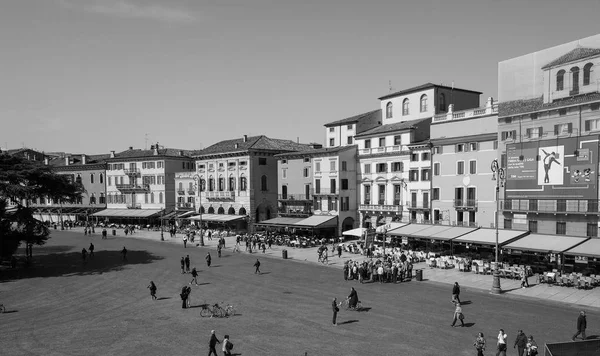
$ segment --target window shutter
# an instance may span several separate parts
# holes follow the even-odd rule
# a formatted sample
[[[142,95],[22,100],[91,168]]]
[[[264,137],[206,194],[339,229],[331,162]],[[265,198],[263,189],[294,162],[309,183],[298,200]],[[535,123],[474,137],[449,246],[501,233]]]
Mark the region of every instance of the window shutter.
[[[572,133],[572,123],[568,123],[568,132],[569,134]]]
[[[586,120],[585,123],[585,131],[591,131],[591,124],[590,120]]]
[[[400,172],[403,172],[404,168],[403,166],[403,162],[400,162]]]
[[[538,136],[540,139],[543,135],[543,127],[541,126],[539,127],[538,128]]]
[[[501,134],[501,140],[504,141],[506,140],[506,131],[502,131]]]
[[[512,139],[515,140],[516,140],[517,135],[517,131],[515,130],[513,130],[512,133]]]
[[[558,135],[559,133],[559,125],[554,125],[554,135]]]

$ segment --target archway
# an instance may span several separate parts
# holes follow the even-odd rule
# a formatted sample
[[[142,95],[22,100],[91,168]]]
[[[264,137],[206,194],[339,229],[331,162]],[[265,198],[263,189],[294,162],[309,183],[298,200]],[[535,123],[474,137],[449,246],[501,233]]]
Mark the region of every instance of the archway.
[[[239,211],[239,215],[247,215],[246,209],[243,207],[241,207]]]
[[[261,203],[256,209],[255,222],[258,222],[271,219],[271,207],[264,203]]]
[[[223,207],[219,207],[217,213],[218,214],[225,214],[225,211]]]
[[[200,211],[201,214],[205,214],[205,210],[203,206],[201,206],[199,211]]]
[[[214,214],[214,210],[215,211],[213,207],[211,205],[208,209],[208,214]]]
[[[235,215],[235,209],[232,207],[231,206],[228,210],[228,214],[231,215]]]
[[[354,219],[351,217],[347,217],[343,220],[342,225],[342,232],[350,230],[352,230],[354,226]]]

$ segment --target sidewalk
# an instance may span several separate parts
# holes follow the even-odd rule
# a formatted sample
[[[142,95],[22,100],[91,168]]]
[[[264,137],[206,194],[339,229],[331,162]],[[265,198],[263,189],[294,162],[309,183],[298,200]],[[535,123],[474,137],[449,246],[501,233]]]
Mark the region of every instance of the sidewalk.
[[[530,288],[520,288],[520,280],[501,279],[503,295],[509,295],[534,298],[550,301],[589,307],[600,308],[600,287],[584,290],[571,287],[564,287],[538,283],[536,276],[529,277]],[[440,269],[428,267],[425,262],[414,263],[414,269],[423,269],[423,278],[425,282],[429,281],[447,284],[459,283],[462,288],[471,288],[488,291],[492,288],[492,276],[476,274],[469,272],[460,272],[456,269]],[[309,248],[298,248],[273,245],[271,249],[267,249],[264,255],[261,250],[253,251],[252,255],[282,259],[282,250],[287,250],[289,259],[296,262],[322,264],[318,262],[317,247]],[[346,261],[350,260],[362,262],[367,259],[365,256],[343,252],[341,258],[331,254],[329,249],[329,261],[327,267],[341,269]],[[160,231],[152,231],[140,230],[132,235],[128,235],[129,238],[137,238],[160,241]],[[169,233],[164,232],[164,242],[183,245],[182,234],[172,239]],[[236,244],[236,236],[225,237],[226,245],[224,252],[231,251]],[[216,249],[218,241],[216,238],[211,240],[205,237],[205,248]],[[194,248],[199,240],[197,236],[194,243],[188,242],[188,247]],[[83,233],[83,228],[75,228],[69,231]],[[117,230],[117,235],[123,237],[123,230]],[[245,244],[241,244],[241,253],[245,253]],[[96,235],[101,235],[101,229],[96,229]],[[113,230],[108,230],[110,236]]]

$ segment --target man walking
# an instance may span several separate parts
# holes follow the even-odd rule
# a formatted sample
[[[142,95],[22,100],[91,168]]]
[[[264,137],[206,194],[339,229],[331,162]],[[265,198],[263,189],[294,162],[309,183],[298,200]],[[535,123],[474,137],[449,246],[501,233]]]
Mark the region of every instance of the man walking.
[[[191,285],[192,283],[193,281],[197,287],[198,286],[197,279],[198,274],[196,268],[194,267],[191,272],[193,278],[189,284]]]
[[[582,340],[586,340],[586,336],[585,331],[587,327],[587,323],[586,316],[584,311],[580,311],[580,314],[577,320],[577,330],[576,334],[572,337],[572,342],[573,340],[574,342],[578,335],[582,334],[581,335]]]
[[[458,283],[459,282],[455,282],[452,293],[452,302],[456,302],[459,304],[461,304],[459,296],[460,294],[460,287]]]
[[[180,266],[181,264],[181,273],[184,274],[185,272],[185,261],[184,257],[181,257]]]
[[[260,269],[260,263],[258,259],[257,259],[255,263],[254,264],[255,270],[255,274],[261,274],[259,267]]]
[[[333,298],[332,305],[333,317],[332,322],[334,326],[337,326],[337,321],[336,323],[337,315],[337,314],[339,311],[338,303],[336,298]]]
[[[91,260],[94,256],[94,247],[93,243],[90,243],[89,250],[88,248],[89,252],[89,257]]]
[[[186,273],[189,273],[190,271],[190,260],[189,255],[186,255],[185,260],[186,269]]]
[[[83,248],[81,252],[82,256],[83,264],[85,265],[86,262],[87,252],[85,248]]]
[[[506,352],[507,348],[506,344],[507,340],[507,334],[505,334],[504,330],[500,328],[499,333],[497,339],[497,351],[496,356],[506,356]]]
[[[121,252],[122,256],[122,260],[126,262],[127,260],[127,250],[124,246]]]
[[[233,348],[233,344],[231,343],[229,339],[229,335],[225,335],[224,337],[222,350],[224,354],[224,356],[230,356],[232,355],[231,351]]]
[[[219,344],[220,344],[220,342],[216,336],[214,330],[211,331],[211,336],[209,342],[209,352],[208,356],[210,356],[214,354],[214,356],[218,356],[216,350],[216,345]]]
[[[211,263],[211,256],[209,252],[208,252],[205,258],[206,260],[207,266],[210,267]]]
[[[107,239],[107,232],[106,228],[103,228],[102,233],[102,239]]]
[[[519,356],[523,356],[527,345],[527,338],[525,334],[524,334],[522,330],[518,330],[518,331],[514,344],[513,348],[517,348],[518,346],[518,354]]]
[[[183,236],[183,240],[184,248],[188,247],[187,246],[188,237],[187,234],[184,234]]]

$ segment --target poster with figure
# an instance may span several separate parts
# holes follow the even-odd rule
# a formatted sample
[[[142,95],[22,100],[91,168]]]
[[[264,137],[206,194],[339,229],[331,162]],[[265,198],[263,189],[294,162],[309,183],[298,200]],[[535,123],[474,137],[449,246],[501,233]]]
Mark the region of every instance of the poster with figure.
[[[562,185],[564,181],[563,167],[564,167],[563,161],[564,155],[564,146],[553,146],[549,147],[540,147],[538,150],[538,157],[540,157],[538,163],[538,173],[537,175],[538,185]]]

